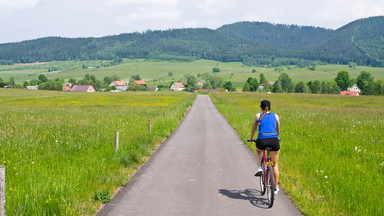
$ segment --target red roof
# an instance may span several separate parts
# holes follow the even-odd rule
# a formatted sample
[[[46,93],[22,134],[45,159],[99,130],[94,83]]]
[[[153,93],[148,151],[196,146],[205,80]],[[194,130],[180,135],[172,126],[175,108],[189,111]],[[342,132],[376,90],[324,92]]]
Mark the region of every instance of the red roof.
[[[359,96],[358,92],[350,91],[341,91],[340,94],[343,95],[358,96]]]
[[[71,88],[65,85],[63,88],[63,91],[70,91],[71,89]]]
[[[185,88],[185,87],[182,83],[178,82],[173,83],[180,88]]]
[[[91,90],[91,92],[96,92],[93,86],[91,85],[74,85],[72,89],[71,88],[71,92],[87,92],[90,88]]]
[[[134,82],[141,85],[147,85],[144,81],[140,80],[135,80]]]
[[[114,82],[116,86],[126,86],[126,84],[122,81],[113,81],[113,84]]]

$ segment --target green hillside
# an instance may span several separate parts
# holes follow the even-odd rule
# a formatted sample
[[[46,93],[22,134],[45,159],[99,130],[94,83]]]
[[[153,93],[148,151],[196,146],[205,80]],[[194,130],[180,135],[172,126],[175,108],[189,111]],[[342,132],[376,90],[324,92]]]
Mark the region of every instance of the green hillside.
[[[51,37],[15,43],[0,44],[0,64],[26,63],[40,61],[96,60],[110,60],[122,58],[138,58],[185,61],[200,59],[214,60],[224,62],[242,62],[247,65],[271,66],[296,65],[307,66],[314,61],[320,61],[336,64],[347,64],[352,61],[360,65],[379,67],[384,66],[384,36],[383,32],[384,16],[358,20],[342,27],[336,31],[317,27],[275,24],[256,22],[242,22],[223,26],[215,30],[204,28],[197,28],[177,29],[161,31],[148,31],[141,33],[130,33],[98,38],[69,38]]]

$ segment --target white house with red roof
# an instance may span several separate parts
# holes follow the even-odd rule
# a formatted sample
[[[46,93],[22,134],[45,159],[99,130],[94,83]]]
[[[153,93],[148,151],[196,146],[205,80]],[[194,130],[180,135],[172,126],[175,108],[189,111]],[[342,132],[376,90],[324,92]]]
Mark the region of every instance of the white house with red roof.
[[[185,87],[182,83],[179,82],[175,82],[170,88],[171,90],[178,91],[183,91]]]
[[[357,92],[360,93],[361,91],[359,87],[358,88],[357,84],[354,84],[352,87],[347,89],[347,91],[353,92]]]
[[[128,87],[128,85],[122,81],[114,81],[109,85],[110,87],[115,86],[117,90],[126,91]]]

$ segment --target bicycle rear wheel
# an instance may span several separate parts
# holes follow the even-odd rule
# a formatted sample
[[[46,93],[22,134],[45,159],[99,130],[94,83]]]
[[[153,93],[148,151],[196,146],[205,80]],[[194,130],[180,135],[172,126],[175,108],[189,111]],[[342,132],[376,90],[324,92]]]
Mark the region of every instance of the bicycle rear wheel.
[[[260,177],[260,189],[261,195],[264,195],[266,191],[266,183],[265,185],[266,180],[265,163],[264,159],[261,160],[262,173]]]
[[[269,165],[267,168],[267,196],[269,208],[271,208],[273,205],[275,196],[274,192],[275,188],[274,182],[273,171],[272,166]]]

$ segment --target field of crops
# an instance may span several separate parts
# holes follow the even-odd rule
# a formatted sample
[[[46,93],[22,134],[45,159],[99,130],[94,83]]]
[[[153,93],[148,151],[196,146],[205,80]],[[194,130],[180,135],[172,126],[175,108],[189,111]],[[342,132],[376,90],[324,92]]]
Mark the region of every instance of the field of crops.
[[[272,102],[272,111],[279,115],[281,122],[281,148],[279,164],[280,170],[280,184],[305,215],[384,215],[384,132],[384,97],[346,97],[334,95],[286,94],[267,94],[239,93],[223,94],[211,94],[212,99],[218,108],[237,131],[245,143],[250,134],[251,127],[255,114],[260,111],[260,100],[267,99]],[[255,149],[254,145],[249,145],[250,148]]]
[[[176,127],[194,98],[191,93],[160,92],[150,93],[146,92],[100,93],[69,93],[45,91],[33,91],[6,89],[0,89],[0,166],[6,166],[6,187],[7,215],[89,215],[94,214],[102,202],[108,201],[115,190],[127,182],[132,174],[153,152],[158,144],[162,142]],[[120,135],[120,145],[119,152],[115,155],[115,133],[116,129]],[[148,120],[152,121],[152,132],[148,131]]]

